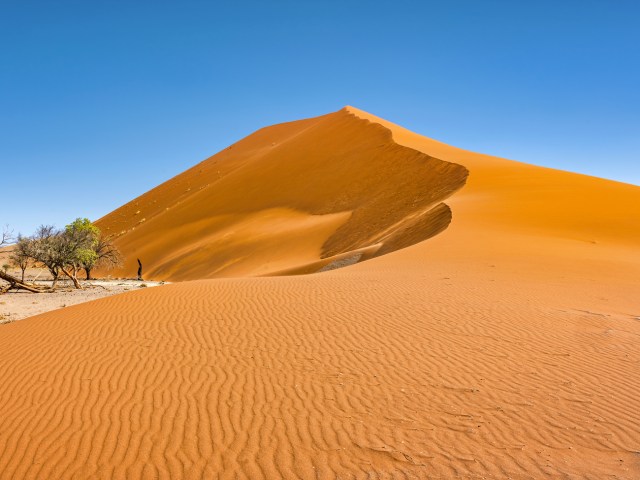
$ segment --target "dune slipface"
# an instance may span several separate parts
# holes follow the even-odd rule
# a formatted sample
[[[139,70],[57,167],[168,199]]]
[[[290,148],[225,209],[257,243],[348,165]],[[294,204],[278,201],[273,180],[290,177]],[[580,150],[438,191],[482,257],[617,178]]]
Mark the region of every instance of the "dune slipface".
[[[0,478],[248,478],[324,479],[347,478],[589,478],[640,479],[640,218],[640,187],[512,162],[460,150],[412,133],[360,110],[349,107],[332,115],[266,128],[102,219],[101,226],[122,233],[119,242],[128,255],[145,254],[157,275],[175,278],[245,275],[241,278],[203,279],[134,292],[72,307],[0,327]],[[350,266],[320,273],[255,277],[266,272],[314,272],[335,263]],[[319,183],[298,187],[313,164]],[[195,182],[220,175],[219,190]],[[185,244],[165,251],[184,232]],[[260,183],[273,178],[287,178],[283,184]]]

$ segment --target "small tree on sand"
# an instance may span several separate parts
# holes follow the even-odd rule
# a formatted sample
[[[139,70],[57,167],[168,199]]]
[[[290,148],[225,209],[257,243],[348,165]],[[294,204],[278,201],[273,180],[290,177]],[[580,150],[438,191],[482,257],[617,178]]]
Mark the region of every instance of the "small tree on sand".
[[[85,218],[78,218],[73,222],[66,226],[64,231],[60,234],[62,252],[64,259],[60,269],[72,280],[76,288],[82,288],[77,279],[77,272],[86,264],[95,264],[99,258],[96,249],[100,232],[98,228]]]
[[[14,266],[18,267],[21,271],[21,282],[24,282],[25,271],[30,265],[32,261],[30,252],[31,248],[30,240],[27,238],[19,235],[11,253],[10,257],[9,257]]]
[[[0,271],[0,280],[7,283],[0,284],[0,294],[5,293],[11,289],[23,289],[35,293],[39,293],[40,289],[34,286],[27,285],[23,282],[5,272]],[[6,226],[0,235],[0,247],[11,243],[13,239],[11,232]]]
[[[53,279],[51,288],[55,289],[60,274],[60,270],[63,262],[60,245],[60,232],[51,225],[41,225],[37,230],[30,240],[31,245],[30,250],[30,256],[37,262],[43,265],[48,269]]]
[[[120,253],[113,243],[111,237],[103,235],[101,231],[91,222],[86,218],[77,218],[74,222],[66,226],[64,234],[71,240],[75,240],[80,244],[74,256],[70,260],[71,266],[74,276],[78,268],[85,269],[87,281],[91,279],[91,272],[93,268],[104,266],[108,268],[114,266],[121,264],[121,257]]]
[[[61,273],[70,278],[77,289],[83,289],[77,278],[77,273],[84,263],[96,262],[98,256],[95,251],[99,230],[87,219],[77,219],[60,231],[49,225],[41,226],[31,240],[30,256],[48,269],[53,278],[52,289],[55,287]]]
[[[42,265],[48,269],[53,279],[51,289],[54,290],[61,273],[70,278],[76,288],[83,289],[77,278],[78,272],[84,268],[90,280],[91,269],[97,266],[117,266],[121,261],[120,253],[113,244],[110,237],[103,236],[98,228],[85,218],[78,218],[73,222],[66,226],[64,230],[57,230],[53,225],[41,225],[32,237],[19,237],[11,256],[12,262],[22,270],[22,281],[10,276],[0,271],[0,279],[9,283],[9,288],[21,288],[37,292],[39,287],[24,284],[24,272],[28,266],[32,262]],[[11,237],[7,228],[0,237],[2,244],[9,242]]]
[[[10,243],[12,241],[13,237],[12,238],[12,233],[8,226],[5,226],[0,234],[0,247]]]
[[[82,265],[86,273],[86,279],[91,281],[91,272],[93,268],[100,267],[111,268],[122,264],[122,258],[119,251],[112,241],[112,237],[105,235],[98,231],[97,239],[94,245],[94,251],[95,255],[88,256],[83,260]]]

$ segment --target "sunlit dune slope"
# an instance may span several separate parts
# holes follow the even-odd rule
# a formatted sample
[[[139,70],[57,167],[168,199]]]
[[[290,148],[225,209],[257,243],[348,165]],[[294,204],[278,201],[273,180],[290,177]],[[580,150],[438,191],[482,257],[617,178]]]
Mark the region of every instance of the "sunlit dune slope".
[[[336,114],[264,129],[104,218],[100,226],[122,232],[119,243],[128,256],[140,255],[161,276],[248,275],[243,278],[203,279],[143,290],[67,308],[0,327],[0,479],[169,479],[173,478],[292,479],[639,479],[640,471],[640,188],[467,152],[412,133],[349,106]],[[353,258],[370,260],[322,273],[294,275],[353,263]],[[318,179],[310,183],[292,182],[314,168]],[[201,187],[218,174],[219,188]],[[273,270],[282,276],[254,277]],[[342,174],[328,173],[327,164]]]
[[[366,258],[391,251],[426,239],[445,229],[451,219],[451,210],[441,202],[464,185],[468,170],[458,164],[442,161],[393,142],[389,129],[356,117],[344,109],[335,113],[311,119],[268,127],[253,134],[138,198],[101,219],[98,224],[104,231],[118,236],[117,243],[126,258],[125,268],[116,274],[132,274],[137,268],[136,257],[145,265],[145,275],[152,278],[178,280],[227,276],[268,274],[294,269],[312,271],[348,255]]]

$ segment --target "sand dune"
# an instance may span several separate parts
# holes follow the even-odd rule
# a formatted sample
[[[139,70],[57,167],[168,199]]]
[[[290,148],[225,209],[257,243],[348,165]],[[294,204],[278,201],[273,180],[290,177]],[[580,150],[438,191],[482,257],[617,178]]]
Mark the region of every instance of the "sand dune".
[[[261,275],[294,269],[307,271],[332,261],[332,257],[375,247],[365,259],[378,249],[385,253],[430,237],[445,229],[452,217],[441,202],[463,186],[468,172],[460,165],[439,160],[395,143],[388,129],[355,116],[344,109],[335,113],[299,122],[293,122],[262,129],[111,213],[97,223],[102,229],[118,236],[117,243],[128,261],[116,275],[132,275],[137,269],[136,257],[142,259],[148,277],[166,280],[187,280],[225,276]]]
[[[640,220],[640,187],[531,166],[456,149],[412,133],[349,106],[333,115],[266,128],[104,218],[101,225],[123,232],[120,245],[130,254],[146,256],[158,276],[246,276],[186,282],[107,298],[0,327],[0,478],[321,478],[594,478],[640,478]],[[266,273],[309,273],[335,261],[351,264],[354,257],[370,259],[344,268],[303,276],[254,277]],[[295,179],[306,178],[311,164],[324,175],[305,188],[292,185]],[[195,183],[221,171],[218,190]],[[311,155],[295,170],[300,151]],[[281,176],[287,180],[272,186],[267,180]],[[222,252],[209,266],[209,253]],[[283,157],[266,151],[281,148]],[[330,199],[346,189],[345,198]]]

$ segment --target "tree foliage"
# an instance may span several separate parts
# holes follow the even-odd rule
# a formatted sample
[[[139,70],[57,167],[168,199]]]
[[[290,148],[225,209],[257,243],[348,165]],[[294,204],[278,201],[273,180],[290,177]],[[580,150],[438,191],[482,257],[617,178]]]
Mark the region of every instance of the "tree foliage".
[[[87,281],[91,279],[91,272],[93,268],[98,267],[109,268],[121,265],[122,263],[122,258],[120,253],[116,246],[112,243],[112,238],[99,232],[93,249],[93,255],[87,256],[82,262],[82,267],[85,269]]]

